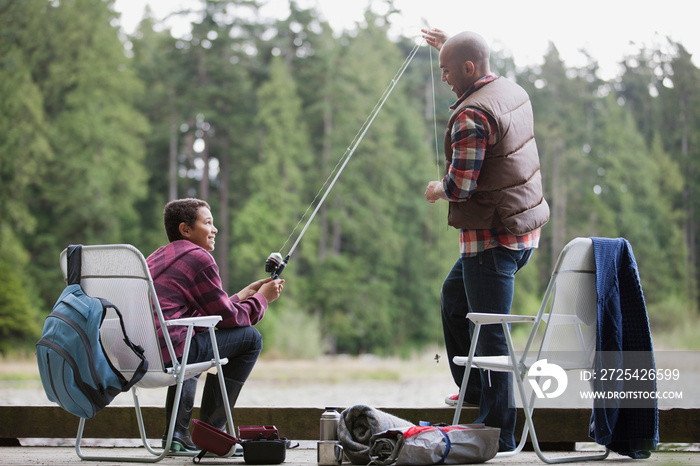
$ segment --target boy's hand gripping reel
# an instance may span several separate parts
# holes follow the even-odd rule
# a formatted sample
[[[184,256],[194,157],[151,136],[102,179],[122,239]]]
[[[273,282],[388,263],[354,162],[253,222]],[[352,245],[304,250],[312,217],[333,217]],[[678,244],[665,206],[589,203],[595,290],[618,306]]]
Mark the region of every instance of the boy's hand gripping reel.
[[[289,261],[290,255],[288,255],[283,259],[280,253],[272,252],[268,258],[265,265],[265,271],[271,274],[272,279],[277,279],[279,277]]]

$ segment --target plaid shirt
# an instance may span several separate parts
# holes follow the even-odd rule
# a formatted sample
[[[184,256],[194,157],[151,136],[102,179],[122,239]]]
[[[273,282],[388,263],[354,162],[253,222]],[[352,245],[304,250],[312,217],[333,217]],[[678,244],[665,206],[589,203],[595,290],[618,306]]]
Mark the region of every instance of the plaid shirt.
[[[268,303],[262,294],[258,293],[241,302],[237,295],[228,296],[222,288],[219,270],[212,255],[204,249],[187,240],[178,240],[160,248],[147,258],[147,262],[163,314],[165,320],[210,315],[220,315],[224,319],[217,324],[217,328],[228,328],[254,325],[262,319]],[[180,326],[168,327],[177,358],[182,356],[188,327]],[[165,362],[170,362],[170,356],[161,329],[158,328],[161,351]],[[159,327],[157,319],[155,324]]]
[[[453,161],[442,181],[444,191],[450,202],[466,202],[476,189],[479,175],[488,148],[500,139],[499,130],[494,119],[488,114],[478,109],[468,107],[457,117],[451,130],[452,134]],[[537,229],[525,235],[515,235],[507,231],[505,226],[486,230],[460,230],[460,253],[462,257],[469,257],[490,248],[501,246],[511,249],[518,250],[538,247],[541,229]],[[497,78],[493,75],[488,75],[478,81],[454,104],[450,108],[454,110],[466,97]]]

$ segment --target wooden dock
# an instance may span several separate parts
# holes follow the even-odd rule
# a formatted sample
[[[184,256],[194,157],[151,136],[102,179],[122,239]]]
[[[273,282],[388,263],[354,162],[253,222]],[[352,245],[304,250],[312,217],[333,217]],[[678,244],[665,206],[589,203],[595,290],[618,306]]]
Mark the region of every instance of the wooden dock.
[[[79,418],[56,406],[0,406],[0,445],[18,445],[20,438],[75,438]],[[275,425],[284,437],[299,440],[317,440],[319,436],[319,422],[323,408],[238,407],[233,410],[235,425]],[[572,449],[576,442],[592,442],[588,435],[588,425],[591,413],[590,409],[575,409],[543,408],[535,411],[535,424],[539,441],[544,448],[560,450]],[[134,408],[126,406],[110,406],[101,411],[94,419],[87,421],[84,438],[109,439],[140,438]],[[676,408],[659,410],[659,431],[661,443],[700,443],[700,409],[686,409]],[[377,408],[412,422],[427,421],[434,424],[443,422],[448,424],[452,423],[453,408]],[[147,438],[160,438],[164,429],[164,407],[143,407]],[[464,408],[462,420],[476,417],[477,408]],[[524,417],[521,412],[518,416],[519,424],[515,432],[520,432]],[[198,417],[198,408],[195,408],[194,417]]]

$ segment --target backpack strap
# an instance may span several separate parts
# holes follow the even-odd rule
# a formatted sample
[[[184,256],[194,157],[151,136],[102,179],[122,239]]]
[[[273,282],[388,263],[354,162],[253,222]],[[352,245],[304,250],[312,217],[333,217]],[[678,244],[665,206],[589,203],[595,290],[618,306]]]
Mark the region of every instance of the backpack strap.
[[[142,379],[148,369],[148,362],[144,354],[144,349],[141,345],[136,345],[128,338],[122,315],[118,308],[108,300],[103,298],[98,298],[101,302],[104,309],[108,308],[112,308],[118,316],[121,328],[124,338],[124,342],[134,353],[141,361],[134,373],[130,381],[127,382],[121,373],[117,370],[114,371],[119,377],[123,386],[121,391],[125,392],[131,389],[138,381]]]
[[[80,284],[81,279],[82,259],[82,245],[69,245],[67,249],[67,285]]]

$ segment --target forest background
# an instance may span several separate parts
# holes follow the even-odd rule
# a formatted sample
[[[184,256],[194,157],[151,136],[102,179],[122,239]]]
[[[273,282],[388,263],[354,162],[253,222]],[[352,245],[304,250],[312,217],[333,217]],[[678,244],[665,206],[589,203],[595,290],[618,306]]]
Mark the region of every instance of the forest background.
[[[200,18],[187,38],[174,38],[147,15],[132,36],[121,33],[111,0],[0,0],[0,354],[32,353],[46,316],[64,286],[57,257],[68,244],[131,243],[146,255],[167,242],[162,225],[162,207],[170,199],[192,196],[209,201],[219,230],[215,254],[226,288],[232,293],[263,276],[267,255],[290,247],[289,236],[416,43],[414,38],[388,36],[392,10],[378,14],[369,9],[355,30],[336,32],[312,9],[299,8],[292,0],[287,19],[255,21],[255,1],[200,1]],[[558,252],[570,239],[580,236],[625,237],[631,242],[639,267],[656,348],[697,349],[699,240],[700,72],[682,44],[671,41],[622,58],[623,72],[611,80],[600,79],[595,56],[583,68],[566,67],[553,43],[539,65],[516,67],[506,48],[492,54],[492,70],[521,84],[532,97],[545,191],[553,214],[531,263],[517,277],[513,313],[535,314]],[[458,254],[457,233],[446,226],[446,205],[426,203],[422,194],[428,181],[441,177],[441,137],[455,96],[440,81],[436,53],[423,45],[410,64],[306,234],[285,271],[286,289],[260,324],[267,355],[306,358],[327,354],[405,355],[441,342],[438,289]]]

